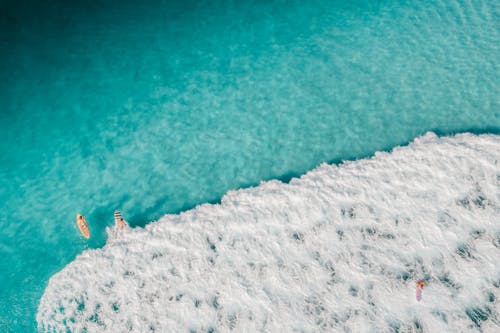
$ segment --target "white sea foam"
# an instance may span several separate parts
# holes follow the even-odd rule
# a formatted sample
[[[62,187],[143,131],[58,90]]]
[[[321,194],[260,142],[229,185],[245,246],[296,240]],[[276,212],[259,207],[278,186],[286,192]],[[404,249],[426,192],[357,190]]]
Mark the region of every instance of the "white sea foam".
[[[302,332],[324,331],[341,332],[491,332],[499,330],[500,251],[500,137],[492,135],[477,136],[468,134],[439,138],[430,132],[406,147],[395,148],[391,153],[377,153],[373,158],[345,163],[339,166],[325,164],[288,184],[277,181],[264,182],[258,187],[229,192],[218,205],[203,205],[179,215],[168,215],[144,228],[127,229],[123,233],[113,234],[104,248],[86,251],[51,279],[40,303],[37,318],[40,331],[103,332],[185,332],[189,331]],[[415,300],[415,281],[427,279],[421,302]]]

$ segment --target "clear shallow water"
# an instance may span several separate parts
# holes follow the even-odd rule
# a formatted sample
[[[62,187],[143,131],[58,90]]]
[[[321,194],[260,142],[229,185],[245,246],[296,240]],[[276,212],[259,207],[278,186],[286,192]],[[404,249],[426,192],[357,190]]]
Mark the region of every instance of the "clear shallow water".
[[[277,178],[285,180],[308,171],[323,161],[331,162],[367,156],[405,142],[432,129],[442,134],[464,131],[498,132],[500,126],[499,103],[499,4],[494,1],[409,2],[355,2],[265,3],[243,1],[212,3],[160,2],[146,6],[124,2],[63,5],[56,2],[40,5],[27,2],[26,6],[2,3],[0,83],[0,252],[0,284],[0,324],[14,331],[34,329],[37,305],[50,276],[62,268],[85,248],[103,246],[114,208],[120,208],[132,225],[143,225],[167,213],[175,213],[205,202],[216,202],[229,190],[257,184],[261,180]],[[88,243],[80,238],[73,221],[77,211],[87,215],[93,236]]]

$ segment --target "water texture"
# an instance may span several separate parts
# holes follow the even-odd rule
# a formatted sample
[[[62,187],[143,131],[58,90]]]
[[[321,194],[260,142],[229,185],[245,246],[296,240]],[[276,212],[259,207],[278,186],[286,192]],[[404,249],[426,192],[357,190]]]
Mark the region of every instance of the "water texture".
[[[142,226],[168,213],[178,213],[207,202],[216,204],[227,191],[248,187],[270,179],[290,180],[323,163],[362,158],[407,142],[431,129],[439,134],[500,132],[499,68],[500,4],[496,1],[267,1],[241,1],[230,2],[150,1],[142,5],[129,1],[25,2],[4,1],[0,3],[0,285],[0,329],[15,332],[36,330],[35,314],[50,277],[71,262],[83,249],[103,247],[107,238],[106,227],[112,225],[113,209],[121,209],[132,226]],[[89,242],[80,237],[73,220],[78,212],[87,216],[92,236]]]
[[[253,188],[229,192],[218,205],[203,205],[179,215],[168,215],[144,228],[128,229],[121,232],[110,230],[110,239],[103,249],[86,251],[51,279],[40,304],[37,320],[42,331],[101,332],[229,332],[468,332],[496,332],[500,327],[500,270],[496,264],[500,254],[500,136],[462,135],[452,138],[441,138],[428,134],[406,147],[339,166],[325,164],[288,184],[270,181]],[[419,303],[416,298],[416,282],[423,278],[427,283]]]

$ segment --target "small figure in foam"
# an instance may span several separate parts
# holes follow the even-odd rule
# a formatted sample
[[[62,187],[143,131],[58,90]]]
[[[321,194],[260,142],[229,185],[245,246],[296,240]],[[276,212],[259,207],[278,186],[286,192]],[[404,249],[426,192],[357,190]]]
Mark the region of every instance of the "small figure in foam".
[[[426,285],[426,283],[424,279],[417,281],[416,286],[416,299],[417,301],[421,301],[422,297],[422,293],[424,288]]]
[[[128,226],[128,223],[123,219],[120,211],[115,211],[114,214],[115,225],[118,230],[121,230]]]

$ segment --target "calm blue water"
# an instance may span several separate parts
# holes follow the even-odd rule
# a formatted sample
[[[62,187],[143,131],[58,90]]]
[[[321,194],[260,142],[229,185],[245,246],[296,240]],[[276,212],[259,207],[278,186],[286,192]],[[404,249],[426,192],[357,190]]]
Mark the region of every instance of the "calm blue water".
[[[138,227],[167,213],[179,212],[205,202],[217,202],[227,190],[259,184],[260,180],[275,178],[285,180],[303,173],[321,163],[363,157],[405,142],[432,129],[443,135],[463,131],[500,132],[500,3],[496,1],[307,1],[240,1],[149,1],[147,5],[126,1],[56,2],[0,2],[0,258],[0,331],[34,331],[37,305],[49,278],[85,249],[105,244],[105,227],[113,224],[113,210],[120,209],[131,224]],[[77,211],[87,216],[93,236],[88,242],[80,236],[73,220]]]

